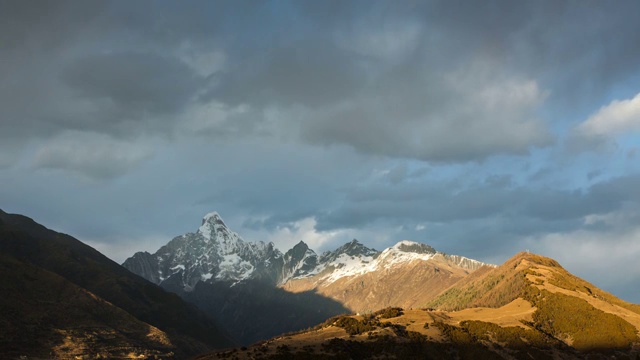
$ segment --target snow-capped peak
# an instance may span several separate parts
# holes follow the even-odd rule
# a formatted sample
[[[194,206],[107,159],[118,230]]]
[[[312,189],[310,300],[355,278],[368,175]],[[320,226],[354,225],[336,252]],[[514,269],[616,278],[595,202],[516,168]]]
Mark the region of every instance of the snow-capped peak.
[[[333,282],[341,278],[363,274],[372,271],[382,268],[389,269],[401,263],[410,262],[416,260],[428,260],[437,254],[436,250],[432,247],[428,245],[412,241],[406,240],[401,241],[381,252],[368,248],[354,239],[332,252],[326,252],[319,258],[318,265],[315,269],[307,273],[306,276],[322,273],[327,269],[333,269],[321,278],[327,282]]]
[[[220,232],[223,238],[239,238],[239,236],[229,230],[224,222],[220,216],[217,212],[213,211],[205,215],[202,220],[202,225],[198,228],[198,233],[202,235],[206,241],[210,241],[211,239],[219,237],[217,234]]]
[[[376,250],[365,246],[355,239],[341,246],[337,249],[335,251],[323,253],[320,259],[321,263],[322,262],[328,263],[334,261],[343,254],[349,257],[375,257],[379,252]]]
[[[204,216],[202,222],[203,224],[207,222],[209,222],[220,223],[224,225],[224,223],[218,212],[214,211],[209,213]]]
[[[128,267],[145,266],[144,277],[158,283],[162,283],[165,279],[173,278],[172,282],[180,281],[186,291],[190,291],[198,281],[212,282],[217,281],[229,281],[238,282],[246,279],[261,278],[274,282],[278,281],[282,262],[282,255],[275,247],[273,243],[255,242],[246,242],[236,233],[230,230],[217,212],[211,212],[202,217],[202,224],[195,233],[189,233],[176,237],[152,255],[145,257],[141,255],[129,261]]]
[[[377,259],[378,263],[386,268],[390,268],[396,264],[417,260],[429,260],[437,253],[435,249],[428,245],[407,240],[403,240],[391,247],[384,250]]]

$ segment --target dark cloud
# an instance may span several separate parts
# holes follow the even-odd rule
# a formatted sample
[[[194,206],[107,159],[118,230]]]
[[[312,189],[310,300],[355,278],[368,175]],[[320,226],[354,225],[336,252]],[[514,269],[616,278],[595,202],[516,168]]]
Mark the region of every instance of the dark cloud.
[[[257,106],[282,106],[299,105],[316,107],[337,102],[355,93],[364,80],[361,74],[362,70],[353,63],[353,59],[339,50],[332,44],[323,40],[315,41],[309,39],[285,46],[268,49],[263,53],[249,59],[240,59],[239,63],[235,63],[220,76],[218,86],[208,97],[217,99],[232,105],[247,103]]]
[[[2,52],[21,51],[27,50],[35,52],[39,49],[52,50],[66,43],[75,41],[87,35],[87,30],[93,29],[93,24],[107,8],[107,3],[77,3],[73,1],[62,0],[54,2],[40,1],[29,3],[10,1],[1,1],[0,6],[0,40],[3,45]]]
[[[147,53],[110,53],[108,54],[92,55],[81,58],[70,64],[64,72],[63,79],[82,97],[92,98],[98,101],[105,100],[122,109],[124,113],[132,113],[129,117],[134,116],[142,119],[145,115],[152,116],[176,113],[183,109],[186,104],[203,84],[203,79],[197,77],[189,67],[175,59]]]
[[[551,138],[543,121],[534,114],[546,95],[534,82],[516,73],[504,73],[501,63],[483,55],[468,54],[463,64],[450,60],[458,55],[457,50],[450,53],[426,50],[432,45],[424,37],[428,29],[414,18],[407,26],[405,19],[381,17],[375,14],[363,14],[360,27],[344,28],[339,25],[325,37],[314,37],[283,47],[277,45],[282,39],[274,40],[275,48],[243,58],[231,68],[230,76],[223,76],[218,87],[211,93],[216,99],[231,104],[246,103],[259,108],[300,106],[313,108],[301,115],[282,120],[277,126],[299,128],[301,139],[316,144],[345,144],[365,153],[429,160],[460,161],[483,158],[496,153],[526,153],[530,147],[548,145]],[[369,15],[382,23],[368,20]],[[284,129],[274,129],[276,134]]]
[[[362,153],[433,161],[477,161],[499,153],[526,154],[534,146],[549,146],[553,141],[548,119],[541,119],[539,109],[547,101],[558,103],[577,94],[588,94],[597,80],[600,93],[630,71],[638,70],[637,21],[619,21],[635,13],[633,1],[603,10],[597,3],[582,3],[573,7],[558,1],[522,5],[500,0],[472,5],[437,1],[428,3],[400,2],[347,3],[271,2],[250,5],[234,2],[194,2],[186,6],[164,3],[43,4],[29,7],[6,2],[2,33],[14,40],[5,52],[11,73],[4,83],[22,82],[18,87],[9,85],[2,91],[13,136],[29,136],[37,128],[43,137],[61,123],[63,127],[113,133],[107,123],[127,122],[119,128],[121,134],[142,134],[155,131],[172,132],[179,127],[192,98],[200,92],[200,103],[220,102],[230,107],[248,106],[251,116],[239,122],[223,122],[212,132],[241,137],[253,133],[292,137],[311,144],[351,146]],[[206,81],[184,62],[186,56],[198,57],[216,50],[225,55],[224,64]],[[274,109],[285,114],[293,107],[299,110],[272,124],[265,114]],[[577,84],[572,91],[560,88],[566,84]],[[24,61],[31,54],[37,57]]]
[[[633,190],[633,184],[640,181],[639,175],[630,175],[598,183],[585,190],[561,190],[544,188],[512,187],[509,179],[490,177],[488,181],[465,189],[455,184],[431,183],[415,183],[391,187],[380,184],[355,188],[346,195],[345,201],[340,207],[319,216],[317,226],[319,230],[329,230],[343,228],[359,228],[381,221],[391,225],[407,223],[449,223],[455,221],[461,221],[483,219],[491,221],[497,218],[507,218],[517,224],[510,232],[515,231],[517,227],[535,232],[555,230],[555,224],[559,222],[570,222],[573,227],[583,225],[585,216],[603,214],[621,210],[629,202],[640,209],[640,191]],[[523,222],[535,225],[523,226]],[[521,236],[527,232],[519,231]]]

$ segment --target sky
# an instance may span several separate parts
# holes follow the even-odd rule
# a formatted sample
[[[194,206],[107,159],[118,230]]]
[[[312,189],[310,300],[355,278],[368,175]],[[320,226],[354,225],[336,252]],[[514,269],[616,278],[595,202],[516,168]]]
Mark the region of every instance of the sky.
[[[524,249],[554,258],[573,273],[626,300],[640,303],[640,100],[640,1],[558,1],[220,1],[34,1],[0,1],[0,208],[7,212],[24,214],[53,229],[73,235],[120,263],[139,250],[154,252],[173,237],[197,230],[204,214],[216,210],[233,230],[249,241],[273,241],[283,252],[302,239],[318,252],[333,249],[354,238],[379,251],[404,239],[427,243],[441,251],[499,264]]]

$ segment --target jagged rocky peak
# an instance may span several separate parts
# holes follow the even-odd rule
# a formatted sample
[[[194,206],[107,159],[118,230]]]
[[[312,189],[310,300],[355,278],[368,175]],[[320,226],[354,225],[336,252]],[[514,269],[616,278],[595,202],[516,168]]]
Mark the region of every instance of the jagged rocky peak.
[[[304,277],[309,276],[318,265],[318,259],[317,255],[313,250],[309,248],[307,244],[301,241],[283,255],[283,269],[280,283],[283,283],[292,278],[297,277]]]
[[[294,247],[287,251],[285,255],[289,255],[295,257],[300,257],[304,255],[309,249],[308,245],[303,241],[301,239],[301,241],[297,243]]]
[[[301,241],[294,246],[294,247],[287,251],[284,255],[285,262],[299,262],[311,257],[317,257],[316,253],[311,249],[309,248],[307,244]]]
[[[350,257],[376,257],[380,252],[372,248],[367,247],[361,243],[357,239],[353,239],[353,240],[341,246],[334,251],[330,252],[326,252],[322,254],[321,262],[329,262],[334,260],[344,254]]]
[[[367,256],[372,256],[378,253],[378,251],[374,249],[367,247],[361,243],[357,239],[353,239],[352,241],[346,244],[339,248],[336,252],[340,252],[352,256],[364,255]]]
[[[416,242],[407,240],[403,240],[394,245],[393,249],[403,252],[411,253],[424,254],[436,254],[436,250],[432,247],[426,244]]]

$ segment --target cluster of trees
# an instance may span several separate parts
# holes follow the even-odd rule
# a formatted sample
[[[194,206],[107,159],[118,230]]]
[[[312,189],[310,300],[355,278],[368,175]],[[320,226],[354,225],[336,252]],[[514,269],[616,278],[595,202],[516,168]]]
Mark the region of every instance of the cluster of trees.
[[[387,319],[397,317],[403,315],[403,309],[399,307],[388,307],[373,313],[364,315],[361,320],[349,315],[341,315],[330,318],[314,329],[318,329],[330,326],[337,326],[343,328],[350,335],[356,335],[370,332],[379,328],[394,328],[398,326],[387,322],[381,322],[380,319]],[[401,331],[402,329],[397,330]]]
[[[381,325],[379,321],[375,318],[360,320],[347,316],[343,316],[338,319],[333,325],[343,328],[350,335],[355,335],[364,333],[369,332],[374,330]]]
[[[340,316],[331,324],[343,328],[350,335],[357,335],[365,333],[369,333],[371,336],[371,332],[377,329],[388,328],[392,330],[397,336],[405,336],[407,332],[405,326],[388,322],[381,322],[377,317],[370,315],[371,316],[366,316],[361,320],[348,316]]]
[[[403,314],[403,309],[399,307],[387,307],[372,314],[382,319],[394,318],[395,317],[402,316]]]

